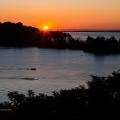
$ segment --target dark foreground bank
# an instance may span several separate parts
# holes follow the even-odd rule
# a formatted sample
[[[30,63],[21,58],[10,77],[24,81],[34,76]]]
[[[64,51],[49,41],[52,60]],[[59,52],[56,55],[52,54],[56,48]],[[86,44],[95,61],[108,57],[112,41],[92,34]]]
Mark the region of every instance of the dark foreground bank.
[[[27,95],[21,94],[18,92],[9,92],[8,94],[9,102],[1,103],[0,106],[0,113],[1,117],[12,119],[42,119],[40,120],[49,119],[53,120],[51,119],[59,120],[57,119],[64,120],[62,119],[74,120],[78,120],[89,117],[89,119],[103,119],[107,119],[110,117],[114,117],[115,120],[118,116],[119,118],[120,108],[120,72],[118,71],[119,72],[114,72],[110,75],[106,77],[102,77],[92,76],[91,75],[92,79],[91,81],[87,83],[88,87],[80,86],[80,87],[69,90],[62,90],[59,92],[53,92],[53,95],[49,96],[51,95],[41,94],[37,95],[31,90],[28,91]]]
[[[26,26],[19,22],[20,23],[16,23],[6,22],[4,23],[0,23],[0,47],[36,47],[45,48],[64,49],[73,49],[82,50],[86,52],[97,54],[113,54],[120,53],[120,40],[116,40],[116,38],[114,37],[109,38],[101,37],[94,38],[90,37],[88,37],[86,41],[78,40],[80,39],[75,39],[68,33],[57,31],[41,31],[38,29],[34,27],[28,26]]]

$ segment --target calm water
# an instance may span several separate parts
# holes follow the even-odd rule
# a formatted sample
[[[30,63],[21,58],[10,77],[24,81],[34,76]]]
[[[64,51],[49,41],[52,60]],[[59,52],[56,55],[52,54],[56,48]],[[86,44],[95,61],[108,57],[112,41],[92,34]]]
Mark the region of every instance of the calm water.
[[[9,91],[19,91],[25,94],[27,90],[31,89],[38,93],[39,92],[50,93],[51,91],[76,87],[82,84],[86,83],[87,80],[91,80],[89,75],[93,74],[94,75],[107,75],[116,70],[120,69],[120,55],[95,56],[95,55],[85,53],[81,51],[73,50],[58,50],[50,49],[28,48],[22,49],[10,48],[0,48],[0,102],[6,100],[6,93]],[[82,32],[79,36],[85,37]],[[36,68],[36,70],[31,70],[31,68]],[[117,32],[116,34],[119,36]]]
[[[109,38],[113,36],[116,37],[117,41],[118,40],[120,39],[120,32],[68,32],[75,38],[77,38],[81,40],[86,40],[88,36],[94,37],[95,38],[99,36],[103,36],[102,37],[104,36],[105,38]]]

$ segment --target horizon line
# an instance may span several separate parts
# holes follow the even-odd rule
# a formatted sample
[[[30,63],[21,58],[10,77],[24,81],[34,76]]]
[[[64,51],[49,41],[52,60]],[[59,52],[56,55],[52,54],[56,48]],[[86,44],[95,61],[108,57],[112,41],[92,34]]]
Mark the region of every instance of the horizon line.
[[[49,29],[49,31],[54,31],[67,32],[120,32],[120,29],[81,29],[77,28],[77,29],[72,28],[66,29],[68,28],[62,29],[58,29],[60,28],[56,29]],[[25,26],[29,26],[37,28],[41,31],[43,31],[43,30],[38,28],[38,27],[30,25],[26,25],[23,23],[19,21],[20,22],[16,22],[7,21],[3,22],[0,22],[1,23],[3,23],[8,22],[18,24],[16,23],[21,23]]]
[[[86,30],[76,29],[78,30],[74,29],[61,29],[57,30],[48,30],[50,31],[54,31],[67,32],[120,32],[120,28],[118,31],[118,29],[114,30],[116,29],[111,30],[113,29],[107,29],[109,30],[105,29],[107,30],[101,30],[103,29],[98,30],[92,29],[94,30],[90,29],[92,30]]]

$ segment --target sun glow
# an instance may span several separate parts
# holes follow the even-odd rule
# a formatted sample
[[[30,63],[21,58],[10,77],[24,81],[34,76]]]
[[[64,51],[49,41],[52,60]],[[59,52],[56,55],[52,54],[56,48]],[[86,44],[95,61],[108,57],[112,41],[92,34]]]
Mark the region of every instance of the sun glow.
[[[49,26],[45,25],[47,26],[43,26],[43,30],[46,31],[50,30],[49,29]]]

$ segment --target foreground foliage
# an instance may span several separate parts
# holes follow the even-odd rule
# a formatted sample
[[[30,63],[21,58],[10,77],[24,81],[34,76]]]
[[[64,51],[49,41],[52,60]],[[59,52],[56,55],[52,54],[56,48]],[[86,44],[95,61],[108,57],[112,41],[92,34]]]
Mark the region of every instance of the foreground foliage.
[[[70,119],[74,120],[81,119],[82,117],[86,118],[89,114],[89,118],[95,118],[96,115],[99,115],[99,117],[104,118],[112,115],[114,118],[119,116],[120,106],[120,73],[119,71],[117,72],[113,72],[111,76],[106,77],[102,77],[92,76],[92,80],[88,82],[88,87],[80,86],[80,87],[69,90],[62,90],[58,92],[53,92],[53,95],[49,95],[43,94],[35,95],[35,93],[31,90],[28,91],[27,95],[21,94],[18,92],[9,92],[8,94],[9,102],[2,103],[0,106],[1,109],[11,109],[11,111],[1,112],[0,111],[5,118],[6,114],[13,119],[18,118],[22,119],[26,118],[53,119]]]

